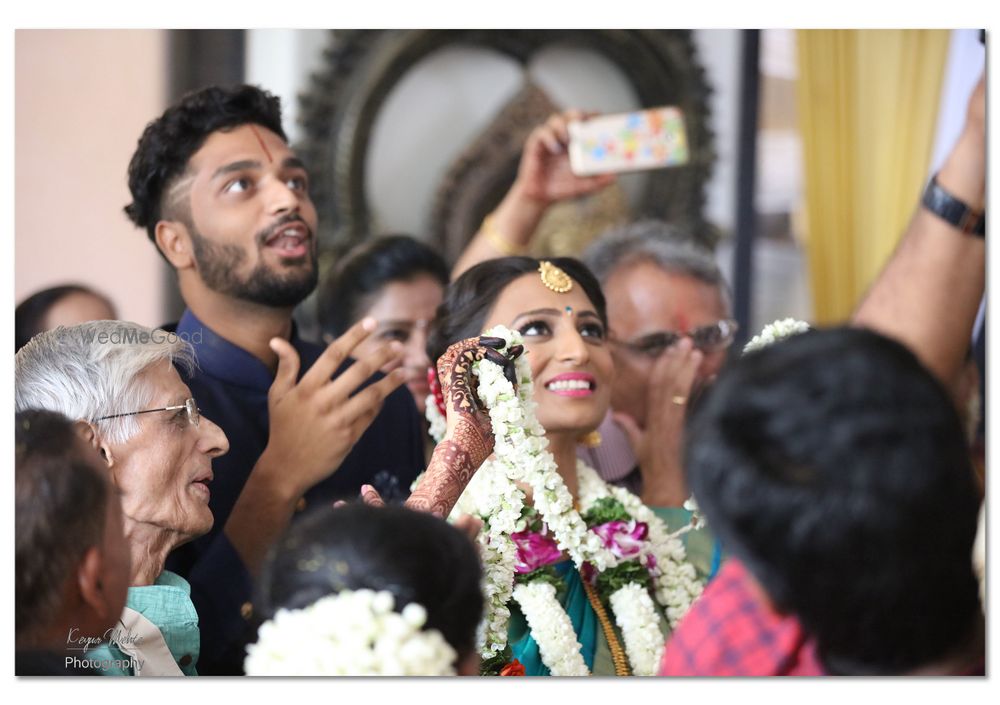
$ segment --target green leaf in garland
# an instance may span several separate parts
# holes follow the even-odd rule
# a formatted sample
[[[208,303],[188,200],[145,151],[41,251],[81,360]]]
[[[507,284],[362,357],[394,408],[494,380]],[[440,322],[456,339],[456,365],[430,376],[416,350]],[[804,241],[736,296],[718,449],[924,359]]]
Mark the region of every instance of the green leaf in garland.
[[[597,576],[596,586],[600,595],[606,599],[614,592],[630,583],[636,583],[647,589],[651,589],[651,579],[649,571],[636,559],[621,563],[614,567],[607,569]]]
[[[525,521],[525,530],[537,533],[540,533],[542,529],[542,519],[540,515],[534,507],[525,504],[521,510],[520,519]]]
[[[605,497],[595,501],[591,507],[586,510],[582,517],[589,528],[613,521],[631,521],[632,517],[625,508],[620,501],[612,497]]]
[[[515,574],[515,582],[518,584],[526,584],[534,582],[544,582],[553,585],[556,589],[557,597],[561,597],[565,591],[566,587],[565,582],[561,576],[557,573],[551,564],[541,567],[528,573],[519,574]]]
[[[481,676],[499,676],[501,670],[512,660],[513,656],[510,646],[508,645],[500,652],[488,659],[481,661],[479,670]]]

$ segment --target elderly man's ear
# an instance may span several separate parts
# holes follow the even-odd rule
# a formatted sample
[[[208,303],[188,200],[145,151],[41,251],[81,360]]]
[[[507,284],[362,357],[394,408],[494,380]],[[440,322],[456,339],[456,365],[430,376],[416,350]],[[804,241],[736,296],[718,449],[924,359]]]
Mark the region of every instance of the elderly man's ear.
[[[93,423],[83,420],[77,420],[74,425],[74,429],[90,447],[97,451],[101,458],[109,468],[113,467],[115,459],[112,449],[97,430]]]
[[[156,245],[173,267],[177,270],[187,269],[194,266],[193,249],[191,238],[186,226],[178,221],[161,220],[157,224],[155,230],[155,237]]]

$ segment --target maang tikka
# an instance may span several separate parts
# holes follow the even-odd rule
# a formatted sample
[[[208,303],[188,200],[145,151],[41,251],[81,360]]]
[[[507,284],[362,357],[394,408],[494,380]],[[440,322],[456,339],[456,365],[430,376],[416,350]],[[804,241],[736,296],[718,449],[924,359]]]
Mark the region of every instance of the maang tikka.
[[[544,260],[540,262],[539,269],[541,280],[544,286],[557,293],[568,293],[573,287],[573,280],[562,269],[548,261]]]

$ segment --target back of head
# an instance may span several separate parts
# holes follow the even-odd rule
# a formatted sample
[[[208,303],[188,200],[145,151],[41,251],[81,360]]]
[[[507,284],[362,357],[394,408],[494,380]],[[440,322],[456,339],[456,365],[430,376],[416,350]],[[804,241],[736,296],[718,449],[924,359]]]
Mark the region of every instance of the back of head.
[[[248,124],[255,124],[266,128],[287,141],[281,122],[280,99],[255,86],[240,85],[228,88],[213,86],[186,95],[145,128],[128,166],[128,182],[133,201],[123,209],[135,225],[146,229],[150,240],[155,242],[155,226],[163,217],[163,199],[173,181],[184,173],[190,159],[201,147],[211,133]]]
[[[388,235],[361,243],[346,253],[336,264],[322,288],[318,304],[319,321],[324,330],[336,337],[342,335],[351,325],[360,320],[382,288],[394,282],[407,282],[421,276],[430,276],[444,287],[448,286],[449,272],[444,259],[432,248],[408,235]]]
[[[693,236],[679,228],[663,221],[648,219],[634,222],[607,231],[589,245],[581,258],[601,283],[606,284],[611,274],[620,268],[643,262],[652,262],[667,272],[691,277],[719,289],[726,310],[731,308],[732,294],[711,252],[697,244]]]
[[[88,548],[101,544],[104,529],[107,503],[112,500],[107,473],[99,466],[96,454],[88,455],[83,438],[76,433],[70,420],[58,413],[29,409],[16,414],[15,429],[15,627],[17,642],[29,642],[59,614],[65,586]]]
[[[436,361],[452,343],[481,334],[487,317],[501,293],[511,282],[526,274],[538,272],[542,260],[526,257],[504,257],[483,261],[468,269],[449,286],[445,294],[445,298],[438,310],[428,337],[427,351],[430,361]],[[586,265],[576,259],[567,257],[558,257],[545,260],[561,269],[580,285],[592,303],[602,322],[607,326],[607,320],[605,299],[599,283]]]
[[[102,295],[86,287],[79,285],[71,284],[48,288],[33,294],[16,306],[15,313],[15,352],[20,349],[33,337],[44,330],[46,326],[46,318],[51,308],[61,300],[71,294],[85,294],[104,300],[108,308],[113,310],[111,303]]]
[[[105,438],[114,443],[123,443],[138,431],[138,421],[132,416],[96,421],[99,417],[132,412],[144,408],[151,400],[153,392],[143,381],[142,373],[155,364],[175,364],[188,371],[194,367],[194,356],[190,345],[175,335],[159,329],[151,329],[126,321],[94,321],[68,327],[61,326],[37,335],[15,355],[15,409],[19,411],[36,408],[57,411],[74,420],[81,419],[94,422]]]
[[[427,610],[426,628],[438,630],[461,658],[474,651],[476,629],[483,613],[483,599],[480,587],[481,569],[477,549],[464,534],[437,517],[401,507],[372,508],[361,503],[334,509],[323,508],[297,522],[273,550],[260,578],[258,603],[263,617],[270,618],[281,608],[294,610],[304,608],[325,596],[348,590],[366,589],[391,592],[397,612],[408,604],[417,603]]]
[[[779,609],[795,614],[817,641],[820,658],[831,673],[883,674],[904,673],[953,654],[971,634],[977,619],[976,585],[969,558],[976,529],[977,494],[959,419],[945,389],[904,346],[870,331],[846,328],[804,333],[739,359],[720,377],[690,420],[685,462],[691,487],[708,520],[729,550],[743,561]]]

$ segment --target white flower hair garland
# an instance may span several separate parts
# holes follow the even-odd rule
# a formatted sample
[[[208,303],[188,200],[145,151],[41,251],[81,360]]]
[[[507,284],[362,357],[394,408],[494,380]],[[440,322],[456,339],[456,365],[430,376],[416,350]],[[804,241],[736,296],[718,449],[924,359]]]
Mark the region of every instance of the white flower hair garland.
[[[777,320],[765,326],[758,335],[754,336],[743,348],[744,354],[761,349],[781,340],[810,330],[810,324],[790,317],[783,319]]]
[[[556,597],[561,581],[550,566],[565,552],[611,610],[622,633],[631,671],[637,675],[654,675],[665,642],[652,596],[664,609],[673,628],[703,588],[679,538],[690,526],[671,534],[661,520],[634,495],[623,489],[607,485],[592,468],[581,462],[577,464],[580,512],[575,507],[547,445],[544,431],[535,416],[530,366],[523,355],[515,361],[517,392],[497,365],[484,361],[474,365],[480,400],[488,407],[496,443],[494,455],[476,472],[452,513],[452,520],[465,513],[479,516],[485,523],[478,540],[483,550],[486,612],[480,638],[481,654],[488,667],[505,661],[510,600],[516,601],[524,613],[543,660],[553,675],[589,675],[569,619]],[[508,347],[522,343],[521,335],[500,325],[483,334],[506,339]],[[534,510],[525,506],[525,496],[517,482],[532,488]],[[433,422],[434,404],[428,403],[428,418]]]
[[[307,608],[294,610],[280,609],[273,618],[260,626],[257,644],[248,645],[244,667],[248,676],[436,676],[455,675],[456,652],[436,629],[423,629],[427,618],[426,610],[415,602],[407,605],[399,612],[394,612],[394,598],[388,591],[348,590],[321,598]]]

